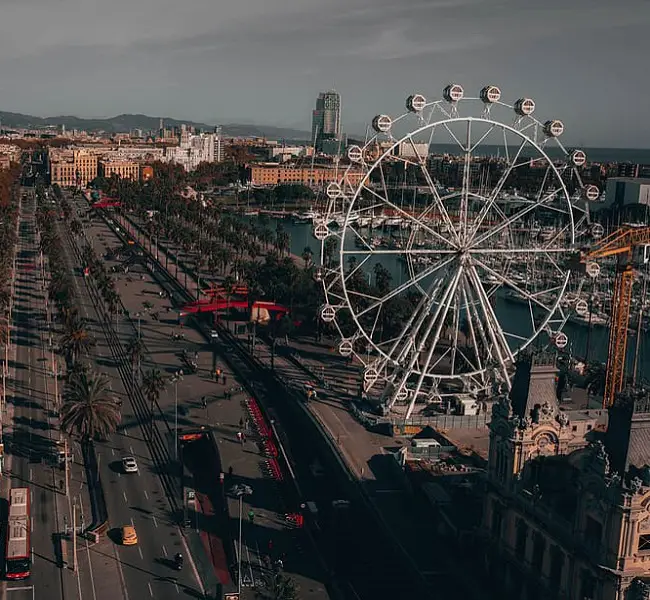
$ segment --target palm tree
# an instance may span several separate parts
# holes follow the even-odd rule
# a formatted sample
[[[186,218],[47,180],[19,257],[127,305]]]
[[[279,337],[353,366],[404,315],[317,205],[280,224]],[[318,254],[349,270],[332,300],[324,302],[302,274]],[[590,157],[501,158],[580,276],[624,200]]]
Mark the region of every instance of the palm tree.
[[[166,385],[166,381],[159,369],[150,369],[145,375],[141,385],[141,390],[146,399],[150,402],[151,422],[151,430],[153,434],[154,420],[154,407]]]
[[[61,408],[60,416],[61,420],[61,429],[68,434],[77,434],[83,442],[88,442],[97,437],[105,438],[116,430],[121,418],[119,407],[110,388],[110,381],[105,374],[88,371],[81,371],[69,379],[64,394],[64,403]]]
[[[293,579],[281,573],[274,575],[271,600],[297,600],[298,596],[297,593],[298,592],[297,587]]]
[[[76,318],[66,323],[66,331],[60,339],[60,347],[66,358],[68,366],[72,367],[77,361],[80,355],[85,352],[95,344],[95,340],[90,335],[82,321]]]
[[[140,368],[141,362],[145,349],[144,343],[141,336],[136,335],[127,342],[126,351],[130,357],[133,375],[136,371],[140,374]]]
[[[311,263],[313,258],[313,253],[312,249],[308,246],[306,246],[303,250],[302,255],[303,261],[304,259],[304,265],[306,269]]]

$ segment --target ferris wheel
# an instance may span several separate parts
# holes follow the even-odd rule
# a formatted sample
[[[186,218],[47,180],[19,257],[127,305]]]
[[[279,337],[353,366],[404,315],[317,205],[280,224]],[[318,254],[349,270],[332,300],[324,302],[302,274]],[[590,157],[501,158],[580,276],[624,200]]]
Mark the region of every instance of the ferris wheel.
[[[537,340],[564,348],[569,341],[561,329],[572,311],[583,308],[580,292],[583,280],[568,267],[579,245],[603,234],[602,227],[589,224],[589,202],[599,199],[598,187],[583,184],[578,171],[588,160],[583,150],[565,148],[560,140],[565,128],[560,119],[536,120],[534,100],[522,97],[512,105],[502,102],[500,89],[487,85],[476,98],[468,98],[458,83],[445,87],[442,98],[431,102],[418,93],[406,99],[406,113],[396,119],[382,113],[372,120],[373,136],[363,144],[349,146],[340,179],[327,187],[327,210],[314,223],[314,235],[321,243],[321,263],[316,275],[323,283],[325,302],[319,315],[340,336],[339,353],[361,363],[365,392],[378,396],[386,407],[410,417],[417,403],[431,403],[463,392],[478,396],[509,386],[515,355]]]

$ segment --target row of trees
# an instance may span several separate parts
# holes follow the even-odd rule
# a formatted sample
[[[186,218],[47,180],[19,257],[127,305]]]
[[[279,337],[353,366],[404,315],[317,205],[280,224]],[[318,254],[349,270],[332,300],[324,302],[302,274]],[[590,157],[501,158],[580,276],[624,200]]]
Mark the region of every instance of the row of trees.
[[[116,430],[121,418],[119,406],[111,391],[108,378],[103,374],[92,370],[88,361],[88,353],[95,343],[94,338],[90,335],[87,324],[80,316],[72,278],[72,273],[57,227],[58,213],[50,202],[44,188],[36,187],[37,201],[36,221],[40,236],[40,250],[47,260],[49,274],[48,295],[56,312],[53,316],[60,325],[58,348],[65,361],[66,371],[64,377],[63,403],[60,409],[60,426],[65,433],[78,435],[82,442],[86,443],[96,437],[105,437]]]
[[[8,366],[8,349],[10,333],[11,282],[13,277],[15,246],[17,239],[16,224],[20,191],[19,184],[20,170],[16,168],[0,170],[0,234],[2,241],[0,245],[0,342],[3,347],[4,355],[3,373],[5,377]]]

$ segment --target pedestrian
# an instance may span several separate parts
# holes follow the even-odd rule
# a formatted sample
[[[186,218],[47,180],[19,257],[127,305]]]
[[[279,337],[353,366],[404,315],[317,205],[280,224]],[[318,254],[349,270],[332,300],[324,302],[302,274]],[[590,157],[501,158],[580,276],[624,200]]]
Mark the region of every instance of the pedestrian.
[[[197,362],[198,362],[199,354],[198,352],[195,352],[194,356],[194,360]]]
[[[224,373],[222,379],[223,386],[224,385],[226,385],[227,381],[227,377]]]
[[[247,440],[246,434],[242,432],[242,443],[245,444]]]
[[[244,429],[244,420],[242,416],[239,421],[239,425],[240,429]]]
[[[243,435],[241,431],[238,431],[237,434],[237,438],[242,444],[243,446]]]
[[[234,470],[232,466],[229,466],[228,472],[229,478],[232,478],[234,471]]]
[[[248,513],[248,518],[251,523],[253,523],[255,518],[255,514],[253,510],[251,508]]]

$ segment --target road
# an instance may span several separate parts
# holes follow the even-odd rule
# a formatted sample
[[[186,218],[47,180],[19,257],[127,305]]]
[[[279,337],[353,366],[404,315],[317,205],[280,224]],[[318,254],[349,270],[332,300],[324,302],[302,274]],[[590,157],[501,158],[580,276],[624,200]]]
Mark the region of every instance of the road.
[[[7,497],[9,487],[29,487],[31,491],[32,509],[31,541],[33,556],[32,577],[24,582],[2,582],[2,596],[11,600],[41,598],[62,599],[65,573],[58,567],[52,535],[61,530],[67,502],[56,489],[58,469],[53,468],[58,437],[52,381],[49,377],[46,354],[47,328],[45,313],[45,294],[43,290],[35,225],[35,201],[32,194],[23,189],[18,226],[19,231],[14,288],[12,343],[10,354],[7,401],[3,416],[4,428],[3,435],[6,451],[2,497]]]
[[[117,398],[122,401],[122,421],[117,433],[111,436],[109,441],[95,444],[100,474],[104,489],[110,524],[109,537],[114,543],[113,547],[125,592],[125,599],[163,598],[176,599],[188,595],[198,597],[202,590],[191,561],[186,562],[185,568],[180,573],[172,569],[172,556],[178,552],[189,555],[183,536],[176,525],[159,474],[174,465],[155,463],[145,436],[149,423],[147,410],[134,392],[135,384],[130,377],[131,370],[122,348],[130,335],[117,325],[118,333],[114,331],[115,323],[108,319],[92,284],[83,277],[78,251],[81,247],[81,240],[73,240],[71,234],[59,226],[71,267],[74,271],[74,286],[82,308],[82,313],[96,342],[94,356],[97,366],[111,378],[112,388]],[[119,544],[119,527],[133,523],[138,534],[138,546],[126,547]],[[138,473],[124,474],[121,467],[121,459],[126,455],[135,456],[139,466]]]

